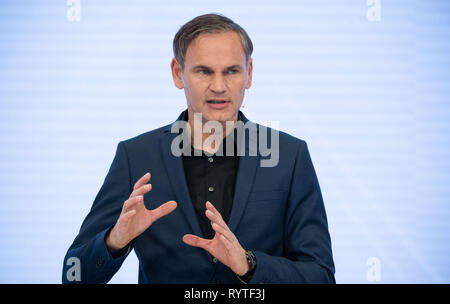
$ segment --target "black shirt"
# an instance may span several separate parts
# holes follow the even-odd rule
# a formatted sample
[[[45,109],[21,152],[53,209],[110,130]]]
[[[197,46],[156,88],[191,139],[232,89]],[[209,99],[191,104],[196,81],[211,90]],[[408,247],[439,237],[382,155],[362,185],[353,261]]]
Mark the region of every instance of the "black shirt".
[[[186,180],[190,195],[202,232],[204,238],[210,239],[214,237],[214,232],[211,226],[210,221],[205,215],[206,207],[206,201],[211,202],[219,212],[226,223],[228,222],[232,207],[235,189],[235,185],[239,163],[239,159],[237,151],[237,143],[238,133],[236,128],[226,137],[234,136],[234,148],[232,156],[226,156],[227,146],[226,147],[227,138],[223,139],[221,146],[217,151],[223,151],[222,156],[202,151],[201,156],[195,156],[194,148],[191,145],[191,156],[182,156],[183,163]],[[130,244],[122,249],[118,250],[108,249],[114,258],[122,256],[130,251]],[[186,110],[182,115],[181,120],[188,121],[188,111]],[[243,120],[239,114],[238,120]]]
[[[222,146],[218,151],[223,151],[223,157],[203,151],[201,156],[195,156],[193,147],[191,147],[191,156],[182,156],[183,163],[186,180],[192,202],[195,209],[204,238],[210,239],[214,237],[214,232],[211,226],[210,221],[205,214],[206,209],[205,205],[208,200],[220,213],[225,222],[228,222],[232,207],[235,189],[235,185],[239,162],[239,158],[237,155],[237,148],[236,141],[237,139],[236,130],[227,136],[234,136],[234,151],[233,156],[226,156],[226,138],[223,139]],[[185,116],[182,120],[187,120],[187,110]]]
[[[200,153],[195,153],[192,145],[190,156],[183,155],[182,158],[185,176],[190,195],[202,232],[204,238],[212,239],[215,234],[211,226],[210,220],[205,216],[206,206],[206,201],[211,202],[219,212],[226,223],[228,222],[232,208],[239,162],[237,147],[238,133],[236,128],[225,138],[224,138],[218,151],[222,151],[222,155],[212,154],[201,150],[201,156],[194,156]],[[118,251],[110,250],[113,257],[119,257],[129,252],[131,246],[129,245]],[[233,135],[233,152],[232,156],[227,156],[227,138]],[[188,121],[188,111],[186,110],[182,116],[182,120]],[[247,283],[251,279],[251,275],[245,278],[237,277]],[[242,120],[240,113],[237,120]]]

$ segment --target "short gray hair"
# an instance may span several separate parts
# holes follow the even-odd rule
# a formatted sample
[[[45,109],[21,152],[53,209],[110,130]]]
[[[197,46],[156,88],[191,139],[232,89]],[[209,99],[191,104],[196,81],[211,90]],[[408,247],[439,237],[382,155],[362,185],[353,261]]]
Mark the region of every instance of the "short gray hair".
[[[186,52],[189,45],[196,37],[203,33],[222,33],[230,31],[234,31],[239,35],[246,58],[247,65],[253,51],[253,45],[251,40],[246,31],[239,25],[229,18],[220,14],[212,13],[198,16],[185,24],[179,29],[174,38],[173,43],[173,49],[175,58],[180,65],[182,70],[184,70],[184,64]]]

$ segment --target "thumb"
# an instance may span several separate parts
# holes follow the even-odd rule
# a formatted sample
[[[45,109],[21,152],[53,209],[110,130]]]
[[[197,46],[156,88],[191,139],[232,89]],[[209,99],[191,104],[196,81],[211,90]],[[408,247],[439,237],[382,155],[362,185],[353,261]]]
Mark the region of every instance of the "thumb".
[[[199,247],[204,249],[207,250],[207,245],[209,244],[210,240],[204,239],[194,235],[190,234],[187,234],[183,236],[183,242],[190,246]]]
[[[172,212],[177,207],[177,203],[174,201],[169,201],[167,202],[155,209],[150,211],[152,215],[152,221],[155,221],[164,216]]]

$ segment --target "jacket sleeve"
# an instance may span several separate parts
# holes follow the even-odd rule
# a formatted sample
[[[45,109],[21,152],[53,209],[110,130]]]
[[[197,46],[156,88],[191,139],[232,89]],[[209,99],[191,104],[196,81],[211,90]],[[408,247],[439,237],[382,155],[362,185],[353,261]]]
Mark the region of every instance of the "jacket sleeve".
[[[335,283],[334,272],[334,265],[325,209],[318,180],[310,156],[306,142],[301,141],[294,167],[284,225],[284,257],[275,257],[259,251],[254,251],[257,261],[257,265],[254,275],[249,283],[313,283],[317,284],[330,283]]]
[[[95,199],[91,209],[84,221],[80,229],[79,233],[70,247],[64,259],[62,278],[62,283],[107,283],[118,270],[127,256],[130,250],[124,255],[120,257],[114,258],[108,250],[105,243],[105,237],[108,232],[115,224],[121,212],[122,206],[124,202],[129,196],[131,192],[131,184],[128,159],[124,143],[120,142],[117,147],[115,156],[108,173],[100,190]]]

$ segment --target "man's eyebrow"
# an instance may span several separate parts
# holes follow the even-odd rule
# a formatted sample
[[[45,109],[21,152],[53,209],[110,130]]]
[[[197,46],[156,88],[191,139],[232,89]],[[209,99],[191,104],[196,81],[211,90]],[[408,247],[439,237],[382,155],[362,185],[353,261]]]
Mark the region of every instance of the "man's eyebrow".
[[[192,70],[202,69],[211,70],[212,70],[211,68],[204,65],[197,65],[193,67]]]
[[[192,70],[203,69],[212,71],[213,69],[207,66],[203,65],[197,65],[193,67]],[[242,66],[236,64],[226,68],[225,70],[229,70],[236,69],[236,68],[240,69],[241,67]]]
[[[241,65],[233,65],[229,67],[225,70],[239,69],[241,69]]]

